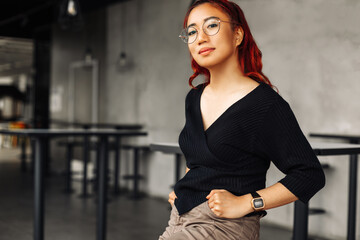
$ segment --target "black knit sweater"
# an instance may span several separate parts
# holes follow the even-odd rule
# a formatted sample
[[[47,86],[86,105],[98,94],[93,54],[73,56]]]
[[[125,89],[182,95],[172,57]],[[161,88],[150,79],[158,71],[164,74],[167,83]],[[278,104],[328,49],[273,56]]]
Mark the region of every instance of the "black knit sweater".
[[[207,201],[206,197],[212,189],[225,189],[238,196],[265,188],[266,175],[271,160],[286,176],[279,181],[303,202],[306,202],[325,185],[325,176],[318,160],[307,140],[303,134],[293,113],[288,103],[266,83],[261,83],[256,88],[232,105],[205,131],[200,110],[200,98],[205,85],[201,84],[190,90],[186,97],[186,123],[179,136],[179,144],[186,159],[187,166],[190,170],[185,176],[176,183],[174,191],[177,197],[175,205],[180,215],[185,213],[203,202]]]

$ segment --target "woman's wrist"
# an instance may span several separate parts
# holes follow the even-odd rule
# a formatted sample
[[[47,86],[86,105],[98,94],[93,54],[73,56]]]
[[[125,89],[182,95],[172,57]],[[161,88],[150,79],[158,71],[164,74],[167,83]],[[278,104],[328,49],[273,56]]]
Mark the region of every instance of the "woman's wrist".
[[[253,198],[252,198],[251,194],[244,194],[246,195],[239,196],[239,207],[240,207],[242,211],[242,215],[244,216],[255,211],[254,210],[252,207],[251,202]]]

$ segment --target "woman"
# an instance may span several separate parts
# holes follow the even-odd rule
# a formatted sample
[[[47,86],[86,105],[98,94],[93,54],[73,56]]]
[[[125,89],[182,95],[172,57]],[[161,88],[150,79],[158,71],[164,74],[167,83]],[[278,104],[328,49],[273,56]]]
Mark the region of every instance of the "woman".
[[[325,178],[320,164],[311,147],[304,136],[288,103],[276,92],[268,79],[262,72],[261,52],[256,45],[241,9],[235,3],[225,0],[198,0],[190,7],[185,17],[183,33],[179,36],[187,43],[191,56],[194,73],[190,78],[189,83],[192,88],[186,96],[186,123],[179,137],[179,143],[186,159],[187,167],[185,176],[177,182],[173,192],[169,194],[169,201],[173,208],[170,216],[169,225],[159,239],[163,240],[204,239],[259,239],[259,221],[266,213],[266,209],[278,207],[299,200],[306,202],[325,185]],[[266,173],[271,160],[286,176],[274,185],[265,188]],[[206,82],[194,87],[191,81],[200,74],[206,75]]]

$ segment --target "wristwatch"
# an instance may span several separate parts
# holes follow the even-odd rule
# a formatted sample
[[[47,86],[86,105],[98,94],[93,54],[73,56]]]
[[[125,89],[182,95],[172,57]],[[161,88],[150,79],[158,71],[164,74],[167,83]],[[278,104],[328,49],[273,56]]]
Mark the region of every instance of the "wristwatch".
[[[264,210],[265,206],[265,202],[263,198],[256,192],[252,192],[251,194],[253,198],[251,201],[251,204],[255,212],[256,211],[260,211]]]

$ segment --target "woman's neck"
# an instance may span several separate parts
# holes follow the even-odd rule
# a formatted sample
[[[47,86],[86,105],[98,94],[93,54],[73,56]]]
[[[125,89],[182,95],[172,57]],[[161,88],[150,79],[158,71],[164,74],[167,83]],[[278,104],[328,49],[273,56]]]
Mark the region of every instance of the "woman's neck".
[[[245,76],[241,70],[240,65],[237,61],[227,61],[227,63],[226,63],[209,68],[210,76],[210,84],[208,85],[211,89],[216,91],[225,92],[230,91],[236,88],[240,87],[248,82],[249,82],[249,78]]]

